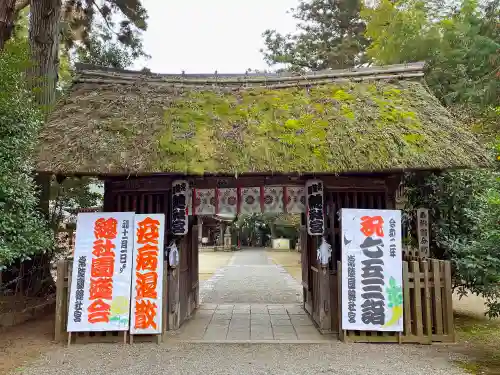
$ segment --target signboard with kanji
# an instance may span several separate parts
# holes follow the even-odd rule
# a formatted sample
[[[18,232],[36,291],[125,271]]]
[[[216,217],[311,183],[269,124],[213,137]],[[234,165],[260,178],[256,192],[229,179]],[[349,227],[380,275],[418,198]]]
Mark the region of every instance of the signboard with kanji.
[[[188,200],[191,195],[189,193],[189,185],[188,181],[184,180],[177,180],[172,183],[172,215],[171,228],[172,234],[177,235],[183,235],[187,234],[188,230],[188,217],[189,215]]]
[[[133,260],[132,295],[131,318],[130,333],[135,335],[140,334],[157,334],[161,333],[162,325],[162,314],[163,308],[162,304],[163,282],[163,250],[164,240],[165,218],[163,214],[141,214],[135,216],[135,241]]]
[[[417,211],[417,227],[418,235],[419,251],[421,255],[428,257],[430,254],[430,247],[429,240],[430,242],[429,229],[429,213],[428,209],[424,208],[418,208]]]
[[[95,213],[78,213],[77,222],[73,268],[71,283],[67,331],[72,332],[103,331],[125,331],[129,330],[130,294],[134,225],[134,213],[126,212],[106,213],[99,212]]]
[[[324,233],[324,195],[323,182],[320,180],[308,180],[305,185],[306,195],[306,213],[308,234],[312,236],[322,236]]]
[[[402,259],[401,212],[400,210],[352,209],[341,209],[342,260],[342,330],[379,331],[392,331],[399,332],[403,331]]]

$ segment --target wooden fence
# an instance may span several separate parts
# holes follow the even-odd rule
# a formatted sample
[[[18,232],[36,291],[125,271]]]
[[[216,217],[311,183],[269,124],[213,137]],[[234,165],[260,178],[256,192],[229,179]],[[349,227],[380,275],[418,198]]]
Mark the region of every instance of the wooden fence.
[[[54,336],[56,342],[63,342],[68,339],[67,326],[71,283],[73,262],[72,260],[61,260],[57,262],[57,267],[56,290],[57,288],[56,299],[55,328]],[[72,335],[75,341],[79,343],[86,342],[117,342],[124,341],[124,332],[110,331],[108,332],[74,332]],[[163,290],[163,299],[164,303],[162,311],[163,312],[162,321],[162,328],[163,334],[168,330],[168,311],[166,302],[167,298],[168,284],[166,275],[167,265],[166,261],[164,265]],[[153,335],[134,335],[134,341],[137,341],[136,338],[150,340]],[[162,335],[153,336],[160,341],[162,339]]]
[[[426,260],[430,257],[428,257],[424,254],[416,249],[411,248],[407,248],[403,250],[403,260],[406,261],[419,261]]]
[[[451,270],[451,262],[433,259],[417,261],[403,261],[403,305],[404,311],[403,319],[404,331],[400,333],[392,332],[362,331],[343,331],[340,318],[339,336],[341,340],[348,342],[378,342],[430,344],[434,342],[455,342],[454,329],[452,299]],[[341,286],[341,263],[338,261],[338,282]],[[339,310],[341,312],[341,292],[342,288],[338,288]]]
[[[337,291],[339,323],[339,338],[344,341],[351,342],[374,342],[430,344],[434,342],[453,342],[455,338],[453,318],[451,277],[451,262],[432,259],[416,261],[403,261],[403,323],[404,331],[400,333],[388,332],[341,330],[341,321],[341,286],[330,290]],[[56,304],[55,337],[56,341],[65,341],[68,336],[66,332],[68,313],[69,293],[72,269],[72,261],[62,260],[57,263],[57,289]],[[122,336],[117,332],[88,332],[75,334],[77,342],[88,341],[123,341]],[[163,333],[169,328],[169,310],[164,302]],[[164,277],[164,301],[168,301],[172,296],[166,295],[169,284],[166,277]],[[340,286],[342,278],[341,262],[338,262],[337,285]]]

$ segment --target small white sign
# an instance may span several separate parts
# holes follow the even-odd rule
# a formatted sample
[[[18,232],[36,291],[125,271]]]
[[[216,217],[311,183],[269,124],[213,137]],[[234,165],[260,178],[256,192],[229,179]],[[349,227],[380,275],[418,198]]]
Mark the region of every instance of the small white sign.
[[[67,332],[104,331],[127,331],[129,327],[130,297],[134,224],[134,213],[130,212],[102,213],[78,213],[69,306]]]
[[[162,297],[163,289],[163,247],[164,241],[165,219],[164,214],[140,214],[135,216],[135,225],[132,288],[132,301],[130,333],[135,335],[140,334],[161,334],[162,324],[163,301]]]
[[[402,259],[401,214],[398,210],[354,209],[341,209],[342,258],[342,330],[379,331],[388,331],[403,332]]]

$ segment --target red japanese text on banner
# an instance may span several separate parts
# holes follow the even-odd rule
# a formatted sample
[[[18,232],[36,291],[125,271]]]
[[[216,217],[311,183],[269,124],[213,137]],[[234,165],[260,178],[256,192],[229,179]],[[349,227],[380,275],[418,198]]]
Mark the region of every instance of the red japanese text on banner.
[[[79,213],[77,219],[74,258],[71,284],[67,332],[108,331],[125,331],[129,329],[130,295],[134,224],[134,212],[99,213]]]
[[[133,257],[132,292],[131,320],[130,331],[131,334],[157,334],[161,333],[163,304],[162,295],[163,291],[163,255],[164,233],[165,218],[163,214],[141,214],[135,216],[135,243]]]
[[[401,210],[352,209],[341,209],[342,268],[342,330],[379,331],[390,331],[401,332],[403,327],[402,257],[401,220]]]

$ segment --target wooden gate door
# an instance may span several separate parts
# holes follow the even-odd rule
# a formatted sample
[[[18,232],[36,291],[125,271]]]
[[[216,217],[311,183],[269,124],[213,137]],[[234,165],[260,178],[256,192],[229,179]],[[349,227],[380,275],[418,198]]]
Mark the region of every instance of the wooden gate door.
[[[191,281],[191,292],[190,307],[191,311],[199,307],[199,252],[198,225],[193,225],[191,235],[191,255],[192,259],[191,266],[192,264]]]
[[[179,250],[179,266],[178,264],[179,272],[179,293],[178,291],[180,308],[179,319],[179,327],[188,317],[188,300],[190,288],[190,265],[191,261],[190,250],[190,232],[180,240],[181,244]]]
[[[193,312],[198,306],[198,256],[198,226],[191,223],[196,219],[190,217],[189,233],[180,240],[178,273],[179,277],[179,285],[178,294],[179,310],[178,327],[173,327],[174,329],[180,327],[186,319],[190,317]]]
[[[308,236],[306,225],[301,225],[301,260],[302,274],[303,296],[303,302],[304,308],[311,316],[321,330],[325,330],[321,323],[323,321],[322,312],[325,306],[322,303],[322,285],[326,276],[329,280],[329,275],[324,272],[317,258],[317,250],[321,243],[321,236]]]
[[[307,230],[304,221],[300,228],[300,241],[301,263],[302,278],[303,294],[303,303],[304,309],[312,315],[312,300],[311,293],[312,285],[310,281],[311,277],[310,276],[311,271],[309,263],[308,242],[309,238],[308,237]]]

